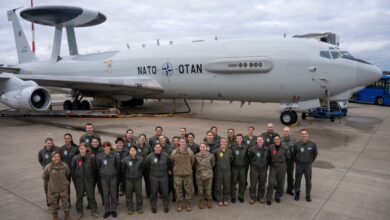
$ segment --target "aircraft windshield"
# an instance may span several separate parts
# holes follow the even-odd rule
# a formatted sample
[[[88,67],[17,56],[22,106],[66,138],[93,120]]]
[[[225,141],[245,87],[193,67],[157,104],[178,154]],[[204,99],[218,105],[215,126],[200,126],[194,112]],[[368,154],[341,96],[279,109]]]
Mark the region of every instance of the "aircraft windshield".
[[[340,51],[341,57],[347,59],[352,60],[363,63],[368,64],[372,65],[371,64],[371,63],[365,61],[354,57],[347,51]]]
[[[335,48],[331,47],[330,50],[331,51],[320,51],[320,57],[326,58],[327,59],[331,59],[335,60],[340,58],[347,59],[367,64],[371,65],[373,65],[365,61],[354,57],[347,51],[339,51],[337,47],[335,51]]]

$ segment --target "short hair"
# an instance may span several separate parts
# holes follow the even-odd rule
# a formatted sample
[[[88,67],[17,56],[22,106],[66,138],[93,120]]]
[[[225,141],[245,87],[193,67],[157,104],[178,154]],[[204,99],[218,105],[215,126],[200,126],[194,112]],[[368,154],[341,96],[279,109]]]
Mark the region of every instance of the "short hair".
[[[227,129],[227,132],[231,131],[235,132],[236,131],[232,128],[228,128],[230,129]]]
[[[71,138],[72,139],[73,139],[72,135],[70,133],[66,133],[65,132],[64,137],[66,136],[70,136]]]
[[[183,129],[186,131],[188,130],[184,127],[183,127],[181,128],[180,129],[180,130]]]
[[[51,154],[51,158],[53,158],[57,153],[60,157],[60,153],[57,151],[53,151]]]
[[[236,138],[240,136],[241,137],[243,138],[243,134],[242,133],[238,133],[236,136]]]
[[[134,133],[132,129],[127,129],[126,131],[126,135],[130,130],[133,134]]]
[[[94,125],[90,122],[89,122],[85,124],[85,128],[87,126],[92,126]]]
[[[110,141],[104,141],[102,145],[103,145],[103,147],[107,146],[112,147],[112,146]]]
[[[54,142],[52,138],[51,137],[47,137],[45,140],[45,144],[47,141],[50,141]]]
[[[215,134],[210,130],[211,131],[207,131],[206,135],[208,135],[210,132],[213,136]]]
[[[162,132],[163,130],[164,129],[160,126],[156,126],[155,129],[156,131],[159,127],[160,128]]]
[[[217,126],[213,126],[209,129],[212,130],[213,128],[218,129]]]
[[[277,136],[280,140],[281,138],[279,134],[278,134],[274,136],[273,138],[274,140]]]
[[[137,152],[138,151],[137,147],[134,145],[132,145],[129,149],[130,152],[130,149],[134,148]]]
[[[254,126],[249,126],[246,128],[253,128],[251,129],[255,130]]]
[[[124,139],[121,137],[117,137],[115,141],[115,145],[116,144],[119,142],[123,142],[124,144]]]
[[[186,143],[187,141],[187,139],[182,137],[181,138],[180,136],[179,141],[181,140],[185,140]]]
[[[146,135],[143,133],[142,133],[138,135],[140,136],[138,137],[144,136],[146,140]]]
[[[192,135],[194,139],[195,137],[194,133],[190,132],[187,134],[187,137],[191,135],[191,137]]]
[[[306,131],[308,134],[308,130],[305,128],[304,128],[300,130],[300,133],[304,131]]]
[[[85,142],[81,142],[79,145],[79,149],[80,147],[89,148],[87,147]]]
[[[176,139],[180,140],[180,137],[178,136],[174,136],[172,139],[172,143],[174,139]]]

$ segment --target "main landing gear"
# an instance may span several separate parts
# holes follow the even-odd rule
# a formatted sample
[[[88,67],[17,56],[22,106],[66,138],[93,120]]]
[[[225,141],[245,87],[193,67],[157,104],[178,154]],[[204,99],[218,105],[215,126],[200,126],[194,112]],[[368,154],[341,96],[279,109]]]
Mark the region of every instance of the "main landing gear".
[[[294,124],[298,121],[298,117],[297,112],[291,109],[287,109],[283,111],[280,116],[280,121],[285,125],[289,125],[287,126]]]
[[[66,110],[90,110],[91,108],[90,102],[86,100],[82,100],[84,97],[80,91],[72,91],[72,100],[73,101],[69,100],[64,101],[63,105],[63,109]]]

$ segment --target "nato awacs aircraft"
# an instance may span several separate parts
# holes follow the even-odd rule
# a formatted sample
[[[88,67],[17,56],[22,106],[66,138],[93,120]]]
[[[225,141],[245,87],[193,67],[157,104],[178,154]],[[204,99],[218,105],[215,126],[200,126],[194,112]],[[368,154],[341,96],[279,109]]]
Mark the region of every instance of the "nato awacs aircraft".
[[[38,60],[30,48],[17,16],[15,10],[8,11],[8,20],[12,22],[19,64],[12,66],[0,66],[0,83],[1,102],[14,109],[45,110],[50,106],[51,97],[46,87],[71,88],[72,100],[67,100],[63,104],[65,110],[76,109],[90,109],[90,104],[84,97],[105,97],[114,102],[130,103],[142,105],[145,98],[162,99],[181,99],[222,100],[248,102],[276,102],[281,104],[283,110],[280,116],[282,123],[289,125],[298,121],[297,111],[320,106],[320,99],[337,100],[348,99],[353,89],[373,83],[381,77],[380,69],[362,60],[353,57],[347,52],[342,53],[339,48],[329,44],[305,39],[273,39],[217,41],[134,49],[121,52],[117,51],[80,55],[78,51],[74,28],[91,26],[103,23],[107,19],[102,13],[78,7],[62,6],[41,6],[26,9],[20,12],[20,17],[37,24],[53,26],[55,30],[51,58],[47,60]],[[66,30],[70,56],[61,56],[60,52],[62,31]]]

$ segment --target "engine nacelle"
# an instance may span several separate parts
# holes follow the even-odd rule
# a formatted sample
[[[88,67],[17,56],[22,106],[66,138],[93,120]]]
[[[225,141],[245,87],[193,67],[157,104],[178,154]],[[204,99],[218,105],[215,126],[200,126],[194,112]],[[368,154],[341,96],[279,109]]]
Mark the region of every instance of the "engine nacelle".
[[[33,81],[24,81],[10,74],[3,74],[9,76],[9,79],[3,83],[5,84],[0,85],[3,89],[4,93],[0,97],[0,101],[6,105],[12,108],[19,110],[46,110],[50,105],[51,101],[51,97],[47,89],[39,86]]]

